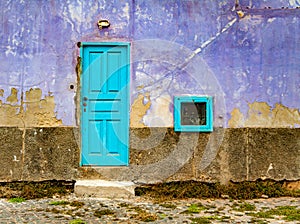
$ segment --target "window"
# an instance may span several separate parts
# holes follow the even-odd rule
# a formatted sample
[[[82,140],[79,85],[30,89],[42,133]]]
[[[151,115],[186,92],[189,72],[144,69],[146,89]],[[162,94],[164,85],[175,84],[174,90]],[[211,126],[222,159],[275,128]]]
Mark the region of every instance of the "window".
[[[213,98],[210,96],[174,96],[174,125],[175,131],[192,132],[213,132]]]

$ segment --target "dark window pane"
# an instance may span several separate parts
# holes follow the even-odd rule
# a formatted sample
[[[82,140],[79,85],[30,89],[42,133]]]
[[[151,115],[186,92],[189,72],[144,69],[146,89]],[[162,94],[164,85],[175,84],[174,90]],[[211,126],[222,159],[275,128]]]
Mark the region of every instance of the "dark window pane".
[[[181,105],[181,125],[206,125],[206,103],[204,102],[195,102],[197,103],[189,102],[182,102]]]

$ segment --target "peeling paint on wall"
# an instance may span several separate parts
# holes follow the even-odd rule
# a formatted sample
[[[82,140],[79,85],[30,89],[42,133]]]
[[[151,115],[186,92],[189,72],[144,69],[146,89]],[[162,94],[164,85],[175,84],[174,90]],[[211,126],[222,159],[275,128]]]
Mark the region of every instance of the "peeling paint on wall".
[[[18,102],[17,93],[18,93],[17,89],[13,88],[11,88],[11,95],[7,97],[6,101],[12,105],[16,104]]]
[[[228,122],[228,126],[234,128],[242,127],[241,125],[245,124],[244,123],[244,117],[242,113],[239,109],[235,108],[234,108],[231,113],[231,118]]]
[[[288,128],[294,128],[300,126],[300,114],[299,110],[291,108],[286,107],[280,104],[276,104],[274,108],[264,102],[255,102],[251,104],[248,104],[249,108],[247,115],[247,117],[244,117],[243,113],[241,113],[239,109],[235,108],[231,113],[231,118],[228,123],[228,126],[233,128],[244,127],[266,127],[279,128],[283,127]]]
[[[25,100],[23,106],[16,100],[23,94],[19,92],[38,87],[43,93],[52,92],[56,101],[55,112],[65,126],[78,126],[79,107],[74,99],[80,91],[80,81],[74,70],[79,51],[75,43],[86,41],[96,42],[109,41],[117,42],[124,41],[132,43],[131,57],[133,64],[131,83],[136,83],[131,90],[131,97],[134,98],[141,92],[138,86],[142,86],[144,92],[150,92],[152,103],[150,109],[139,118],[133,114],[131,124],[141,126],[155,125],[158,123],[151,122],[159,111],[155,108],[156,97],[166,94],[171,96],[185,94],[215,94],[211,89],[211,82],[202,77],[209,71],[221,85],[226,101],[227,115],[224,120],[230,120],[230,112],[239,113],[237,117],[232,115],[229,126],[245,125],[248,106],[246,102],[266,102],[272,106],[279,102],[289,108],[299,109],[300,84],[299,67],[300,60],[298,56],[300,52],[299,44],[300,10],[295,7],[300,7],[300,0],[269,0],[255,1],[251,0],[229,1],[194,0],[184,1],[152,0],[104,1],[57,1],[59,0],[47,1],[2,0],[0,4],[1,15],[0,46],[0,77],[0,104],[4,103],[3,107],[11,112],[4,113],[12,116],[27,107]],[[197,57],[207,64],[202,70],[196,70],[194,77],[188,75],[193,74],[191,65]],[[107,29],[99,30],[96,24],[98,19],[108,19],[112,25]],[[147,45],[147,50],[135,43],[143,40],[156,40],[155,44]],[[173,43],[174,48],[164,51],[158,51],[166,42]],[[213,104],[217,112],[222,105],[220,99]],[[138,56],[146,53],[147,57],[140,61]],[[189,62],[188,66],[176,68],[184,62]],[[164,124],[172,123],[169,116]],[[70,91],[70,85],[77,87]],[[187,51],[193,53],[186,56]],[[80,66],[76,72],[80,74]],[[134,70],[135,63],[139,66]],[[16,98],[16,88],[19,91]],[[132,107],[133,113],[137,109]],[[238,7],[234,5],[238,2]]]
[[[151,105],[150,97],[149,93],[145,93],[145,95],[139,94],[138,96],[133,103],[131,107],[130,120],[130,127],[145,127],[145,125],[143,122],[143,118],[144,116],[147,112]]]
[[[167,95],[163,95],[158,98],[154,100],[151,100],[151,107],[143,118],[143,120],[146,126],[151,127],[172,127],[173,125],[173,117],[171,112],[170,111],[170,105],[172,102],[171,96]]]
[[[42,97],[42,89],[31,89],[25,93],[25,101],[22,96],[20,102],[17,97],[18,93],[18,89],[12,88],[11,91],[11,95],[7,97],[6,103],[0,103],[0,126],[30,127],[48,127],[58,126],[62,125],[62,121],[56,118],[54,96],[49,95],[49,96]]]
[[[39,89],[31,89],[28,91],[26,91],[26,95],[25,108],[26,106],[25,115],[25,120],[26,126],[58,126],[62,124],[62,121],[57,119],[56,117],[55,108],[54,96],[46,96],[43,100],[42,95],[42,91]]]

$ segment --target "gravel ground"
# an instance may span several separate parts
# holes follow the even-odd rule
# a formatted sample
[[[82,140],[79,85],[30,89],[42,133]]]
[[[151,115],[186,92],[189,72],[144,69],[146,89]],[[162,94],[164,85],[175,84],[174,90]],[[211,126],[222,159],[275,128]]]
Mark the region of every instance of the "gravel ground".
[[[227,199],[213,199],[201,200],[197,199],[181,200],[177,200],[165,202],[156,202],[138,197],[126,200],[86,198],[79,198],[72,195],[61,198],[53,198],[34,200],[27,200],[23,202],[11,202],[6,199],[0,199],[0,223],[102,223],[300,223],[300,198],[292,198],[288,197],[280,198],[261,199],[240,201]]]

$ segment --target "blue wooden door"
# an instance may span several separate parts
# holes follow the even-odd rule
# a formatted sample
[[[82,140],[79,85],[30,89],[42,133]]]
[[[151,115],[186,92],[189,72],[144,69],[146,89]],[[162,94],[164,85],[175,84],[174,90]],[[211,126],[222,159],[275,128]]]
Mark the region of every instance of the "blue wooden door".
[[[128,165],[129,114],[129,59],[129,44],[125,43],[82,43],[81,48],[82,68],[81,89],[81,122],[82,142],[81,165],[110,166],[124,166]]]

